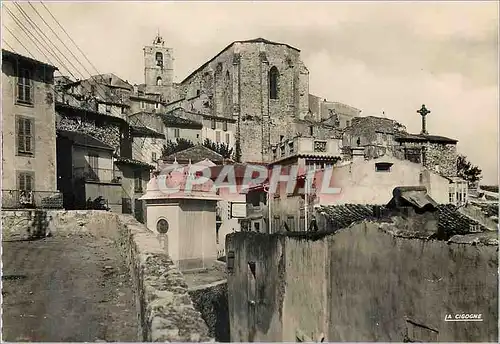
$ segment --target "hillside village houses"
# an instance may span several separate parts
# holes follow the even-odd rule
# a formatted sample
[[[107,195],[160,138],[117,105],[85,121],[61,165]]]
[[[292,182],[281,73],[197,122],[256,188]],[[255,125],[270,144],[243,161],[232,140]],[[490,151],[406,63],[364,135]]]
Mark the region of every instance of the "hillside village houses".
[[[144,47],[144,84],[134,85],[112,73],[96,75],[84,80],[72,80],[66,76],[53,77],[57,68],[2,49],[3,97],[2,202],[5,207],[46,206],[41,200],[58,199],[66,209],[82,209],[101,197],[111,211],[133,214],[140,221],[146,223],[146,207],[141,197],[146,191],[146,185],[164,163],[193,164],[206,160],[209,166],[233,163],[247,163],[313,166],[318,169],[333,169],[336,180],[345,191],[341,198],[327,201],[319,194],[315,199],[316,205],[330,202],[385,203],[394,186],[425,185],[438,202],[460,205],[467,199],[467,184],[456,177],[456,140],[428,134],[425,125],[426,108],[422,107],[423,126],[421,134],[409,134],[402,125],[391,119],[361,116],[361,111],[351,106],[327,100],[309,93],[309,72],[301,58],[300,50],[287,44],[274,42],[261,38],[233,42],[177,84],[173,79],[174,53],[158,33],[150,45]],[[218,206],[217,228],[225,227],[225,232],[238,231],[243,217],[265,229],[266,214],[254,210],[267,202],[262,194],[256,202],[250,192]],[[220,159],[217,153],[197,148],[186,152],[178,152],[169,157],[162,157],[164,145],[181,139],[188,140],[200,148],[207,139],[215,143],[224,143],[234,150],[232,159]],[[299,229],[299,219],[305,216],[302,195],[293,211],[292,228]],[[284,211],[276,222],[277,227],[291,215]],[[285,198],[298,195],[277,195],[275,199],[285,205]],[[247,210],[242,211],[242,202],[248,202]],[[24,199],[27,191],[31,198]]]

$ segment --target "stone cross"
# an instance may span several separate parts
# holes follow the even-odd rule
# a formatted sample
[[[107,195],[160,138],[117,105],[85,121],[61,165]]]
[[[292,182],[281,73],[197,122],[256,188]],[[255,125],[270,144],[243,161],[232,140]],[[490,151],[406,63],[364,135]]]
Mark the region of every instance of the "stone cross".
[[[426,135],[428,134],[426,130],[426,122],[425,118],[431,111],[426,108],[424,103],[421,108],[416,112],[419,113],[422,117],[422,128],[421,133],[422,135]]]

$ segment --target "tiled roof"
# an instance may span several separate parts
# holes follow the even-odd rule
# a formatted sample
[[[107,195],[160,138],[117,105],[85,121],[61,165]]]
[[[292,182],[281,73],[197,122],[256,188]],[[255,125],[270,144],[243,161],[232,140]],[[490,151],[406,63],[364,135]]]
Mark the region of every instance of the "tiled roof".
[[[134,159],[123,157],[115,157],[117,163],[132,165],[149,168],[150,169],[154,169],[154,166],[150,164]]]
[[[190,128],[194,129],[200,129],[204,126],[201,123],[191,120],[179,117],[172,114],[161,114],[159,115],[166,127],[172,127]]]
[[[451,204],[447,204],[438,206],[439,214],[439,225],[440,229],[444,231],[448,234],[456,235],[460,235],[477,232],[482,232],[488,229],[477,222],[459,212],[455,206]]]
[[[8,50],[2,49],[2,60],[5,59],[21,59],[25,61],[43,66],[49,69],[56,70],[58,70],[58,68],[50,64],[31,58],[24,56]]]
[[[321,214],[329,221],[329,227],[335,230],[345,228],[356,222],[366,220],[375,220],[373,205],[349,204],[344,205],[326,206],[318,206],[317,213]],[[438,205],[438,228],[449,238],[455,235],[463,235],[472,233],[483,232],[487,230],[484,226],[464,215],[460,213],[454,205],[448,204],[446,205]],[[380,208],[381,213],[384,214],[386,209],[383,205]]]
[[[193,164],[201,161],[207,159],[214,162],[218,162],[224,160],[223,156],[216,152],[202,145],[197,145],[170,155],[166,157],[162,158],[162,160],[171,161],[175,160],[180,161],[187,161],[191,160]]]
[[[159,138],[164,139],[165,138],[164,134],[162,134],[152,129],[148,128],[144,126],[131,126],[130,129],[132,136],[139,137],[148,137]]]
[[[443,143],[456,143],[459,141],[458,140],[445,137],[441,136],[431,135],[415,134],[403,133],[399,133],[395,138],[396,141],[403,141],[420,142]]]
[[[75,145],[100,149],[104,150],[115,151],[112,147],[101,141],[87,134],[79,132],[68,131],[64,130],[57,130],[57,134],[71,141]]]

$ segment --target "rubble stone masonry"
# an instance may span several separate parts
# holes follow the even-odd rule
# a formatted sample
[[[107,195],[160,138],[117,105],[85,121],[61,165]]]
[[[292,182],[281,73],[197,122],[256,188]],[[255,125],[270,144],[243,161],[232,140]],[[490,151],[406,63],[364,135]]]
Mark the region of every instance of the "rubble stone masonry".
[[[270,143],[277,143],[280,139],[280,135],[287,137],[293,136],[296,131],[294,120],[305,117],[308,110],[308,72],[300,58],[300,51],[287,45],[274,43],[260,39],[251,41],[235,42],[180,83],[179,92],[180,97],[195,97],[199,91],[212,98],[211,114],[220,117],[234,118],[238,122],[236,136],[240,138],[243,161],[261,161],[266,159]],[[278,99],[269,99],[269,72],[272,67],[276,67],[279,71],[278,84]]]
[[[97,125],[94,121],[85,119],[78,121],[77,119],[59,115],[57,125],[57,129],[84,133],[89,135],[105,143],[114,148],[116,153],[120,155],[120,129],[117,125],[107,124],[103,124]]]

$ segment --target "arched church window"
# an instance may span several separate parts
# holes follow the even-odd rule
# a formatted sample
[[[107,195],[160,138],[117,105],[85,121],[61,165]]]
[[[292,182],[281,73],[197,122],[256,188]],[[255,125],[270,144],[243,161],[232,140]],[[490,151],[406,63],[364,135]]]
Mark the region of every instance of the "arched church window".
[[[169,226],[168,221],[164,219],[160,219],[157,223],[157,230],[160,234],[164,234],[168,232]]]
[[[274,66],[270,69],[269,74],[269,98],[272,99],[278,99],[278,85],[279,73],[278,69]]]
[[[156,60],[157,66],[163,66],[163,54],[160,52],[156,52],[155,58]]]
[[[162,86],[162,79],[161,77],[157,77],[156,84],[158,86]]]

